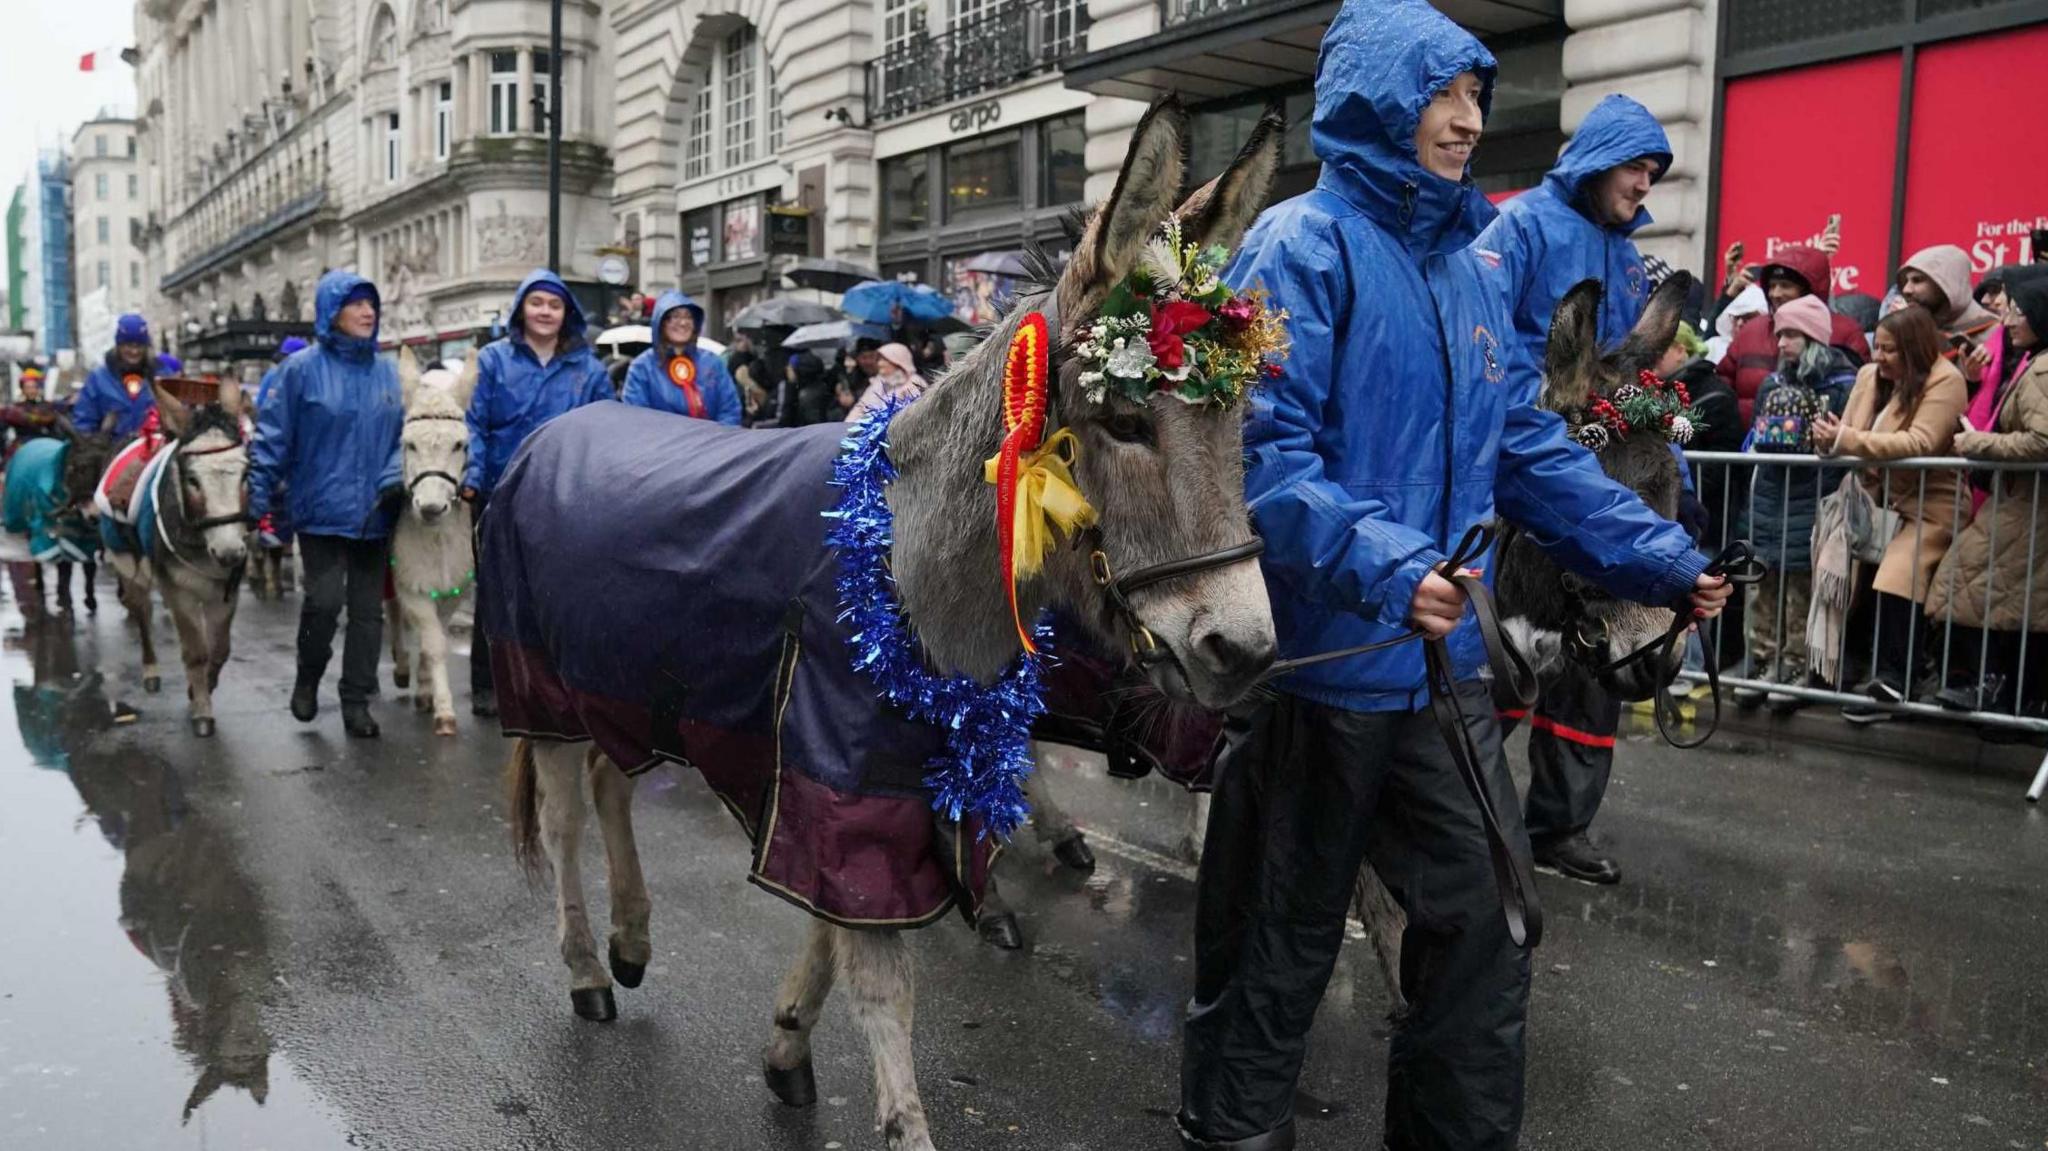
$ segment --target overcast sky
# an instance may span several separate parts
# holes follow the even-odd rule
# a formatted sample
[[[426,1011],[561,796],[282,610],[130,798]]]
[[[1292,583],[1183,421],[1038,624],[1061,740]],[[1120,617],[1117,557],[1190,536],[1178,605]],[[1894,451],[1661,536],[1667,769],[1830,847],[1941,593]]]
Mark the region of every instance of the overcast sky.
[[[79,123],[94,116],[102,106],[112,104],[132,116],[135,100],[134,71],[118,58],[119,49],[133,43],[134,13],[132,0],[7,0],[5,20],[0,22],[0,120],[0,204],[28,172],[39,146],[66,141]],[[88,52],[99,52],[94,73],[79,72],[79,57]]]

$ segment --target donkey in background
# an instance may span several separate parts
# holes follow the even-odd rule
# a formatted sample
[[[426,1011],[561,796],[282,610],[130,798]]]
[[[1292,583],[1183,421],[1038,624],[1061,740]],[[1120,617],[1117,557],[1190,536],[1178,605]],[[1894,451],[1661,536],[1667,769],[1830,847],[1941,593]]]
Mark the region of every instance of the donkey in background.
[[[448,626],[464,598],[472,595],[475,584],[470,512],[458,496],[470,446],[465,415],[477,378],[477,358],[469,359],[459,378],[442,368],[421,373],[410,349],[401,349],[397,362],[406,407],[401,436],[403,476],[408,497],[392,537],[392,561],[397,611],[391,617],[394,676],[399,687],[413,686],[415,710],[432,711],[436,736],[455,736],[458,725],[447,672]],[[408,637],[418,644],[416,663],[409,648]]]
[[[1283,131],[1277,114],[1263,120],[1230,170],[1180,205],[1188,117],[1176,100],[1156,105],[1139,124],[1114,192],[1094,216],[1053,290],[1024,297],[992,338],[893,420],[887,449],[898,475],[887,491],[895,531],[890,563],[903,610],[933,667],[990,683],[1020,651],[1000,573],[993,491],[981,477],[1004,432],[1002,376],[1006,348],[1025,311],[1039,309],[1053,319],[1054,424],[1072,429],[1081,441],[1075,481],[1099,513],[1098,546],[1126,570],[1228,552],[1252,540],[1243,492],[1242,410],[1192,406],[1162,395],[1141,406],[1113,395],[1099,404],[1088,399],[1068,340],[1137,262],[1161,222],[1178,211],[1191,241],[1234,247],[1265,201],[1280,160]],[[598,810],[611,881],[610,972],[626,987],[638,985],[650,955],[649,906],[629,819],[633,782],[605,754],[555,738],[520,741],[507,768],[515,843],[528,861],[544,851],[556,877],[559,940],[579,1015],[611,1018],[611,981],[597,957],[582,894],[579,853],[587,786]],[[1138,619],[1168,657],[1147,664],[1148,675],[1161,691],[1211,707],[1227,706],[1251,688],[1273,657],[1274,639],[1263,581],[1251,562],[1215,563],[1132,593],[1131,618],[1118,611],[1096,578],[1087,548],[1067,548],[1051,554],[1041,575],[1018,588],[1024,619],[1051,605],[1064,608],[1114,651],[1131,651]],[[896,926],[851,927],[819,915],[776,998],[763,1072],[772,1092],[792,1106],[815,1103],[810,1035],[834,983],[845,983],[875,1067],[877,1124],[890,1151],[934,1151],[912,1060],[913,990],[909,952]],[[609,419],[597,404],[549,425],[528,442],[528,464],[542,457],[535,447],[577,425]],[[551,585],[537,595],[574,601],[581,589]],[[501,501],[485,518],[486,539],[502,529],[490,517],[514,514]],[[807,436],[790,432],[693,432],[696,436]],[[836,645],[809,658],[845,661],[847,653]],[[512,574],[492,570],[490,584],[502,590]],[[494,634],[494,660],[506,655]],[[880,709],[869,688],[864,706]]]

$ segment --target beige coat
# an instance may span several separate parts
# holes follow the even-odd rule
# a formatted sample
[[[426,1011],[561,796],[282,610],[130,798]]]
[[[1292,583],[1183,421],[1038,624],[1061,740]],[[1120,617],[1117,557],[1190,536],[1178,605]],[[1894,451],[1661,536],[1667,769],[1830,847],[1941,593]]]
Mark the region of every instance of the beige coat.
[[[1887,548],[1873,583],[1877,591],[1924,602],[1934,570],[1948,549],[1955,530],[1968,514],[1966,488],[1958,471],[1892,470],[1887,483],[1880,480],[1886,474],[1871,468],[1863,477],[1867,489],[1901,518],[1899,531]],[[1879,384],[1874,363],[1860,370],[1832,454],[1879,460],[1948,455],[1968,402],[1967,383],[1952,363],[1936,363],[1916,411],[1908,422],[1893,401],[1876,411]]]
[[[1929,616],[1943,618],[1952,601],[1957,625],[2018,632],[2023,624],[2031,631],[2048,631],[2048,578],[2036,573],[2048,566],[2048,490],[2036,494],[2036,484],[2048,489],[2048,474],[2016,472],[2000,475],[1997,503],[1987,499],[1951,547],[1935,573],[1927,601]],[[2037,355],[2026,371],[2006,389],[1991,431],[1963,432],[1955,438],[1954,451],[1974,459],[2014,462],[2048,460],[2048,356]],[[2030,533],[2038,533],[2039,541],[2030,548]]]

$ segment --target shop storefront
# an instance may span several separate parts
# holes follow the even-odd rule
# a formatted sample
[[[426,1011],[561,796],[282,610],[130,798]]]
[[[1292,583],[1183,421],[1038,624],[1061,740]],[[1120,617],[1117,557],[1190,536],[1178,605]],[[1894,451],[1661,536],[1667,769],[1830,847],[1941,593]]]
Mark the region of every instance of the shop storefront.
[[[995,320],[1016,285],[1023,248],[1032,241],[1055,253],[1065,244],[1064,217],[1085,201],[1086,163],[1082,98],[1052,79],[879,131],[876,138],[880,200],[879,267],[885,277],[931,284],[954,297],[956,316],[970,324]]]
[[[1710,250],[1718,254],[1740,239],[1746,264],[1762,264],[1783,246],[1816,242],[1833,214],[1841,217],[1833,289],[1881,297],[1903,257],[1929,245],[1954,243],[1970,253],[1975,273],[2033,258],[2035,231],[2048,227],[2048,156],[2034,143],[2032,62],[2048,60],[2048,3],[2041,0],[1923,0],[1904,9],[1889,0],[1814,6],[1803,0],[1728,0],[1721,29],[1721,76]]]
[[[722,340],[730,339],[730,318],[774,292],[777,282],[769,242],[768,216],[790,174],[773,162],[685,186],[678,193],[682,250],[681,288],[705,307],[710,336]]]

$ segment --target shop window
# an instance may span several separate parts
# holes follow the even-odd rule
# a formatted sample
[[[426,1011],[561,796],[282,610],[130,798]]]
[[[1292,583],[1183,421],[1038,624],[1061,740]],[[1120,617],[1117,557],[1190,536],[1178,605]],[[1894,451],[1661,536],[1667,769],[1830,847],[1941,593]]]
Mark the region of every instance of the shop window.
[[[914,153],[905,156],[883,161],[881,166],[884,230],[893,233],[922,231],[929,228],[929,157],[927,153]]]
[[[716,261],[717,218],[715,209],[708,208],[687,214],[684,219],[685,267],[691,270],[703,269]]]
[[[1084,201],[1087,172],[1085,153],[1086,136],[1083,114],[1076,113],[1046,121],[1039,125],[1040,185],[1040,205],[1057,206],[1078,203]]]
[[[945,218],[950,221],[1001,212],[1013,212],[1022,208],[1019,190],[1020,152],[1018,131],[1012,130],[954,144],[944,150],[944,169],[946,207]]]
[[[506,135],[518,132],[518,55],[516,51],[502,50],[489,53],[490,60],[489,81],[489,109],[490,131],[494,135]]]
[[[724,263],[756,259],[762,255],[762,202],[757,198],[728,202],[724,207],[721,233]]]
[[[1726,24],[1728,41],[1724,50],[1728,55],[1878,28],[1897,23],[1902,15],[1899,0],[1829,0],[1823,4],[1814,0],[1731,0]]]

